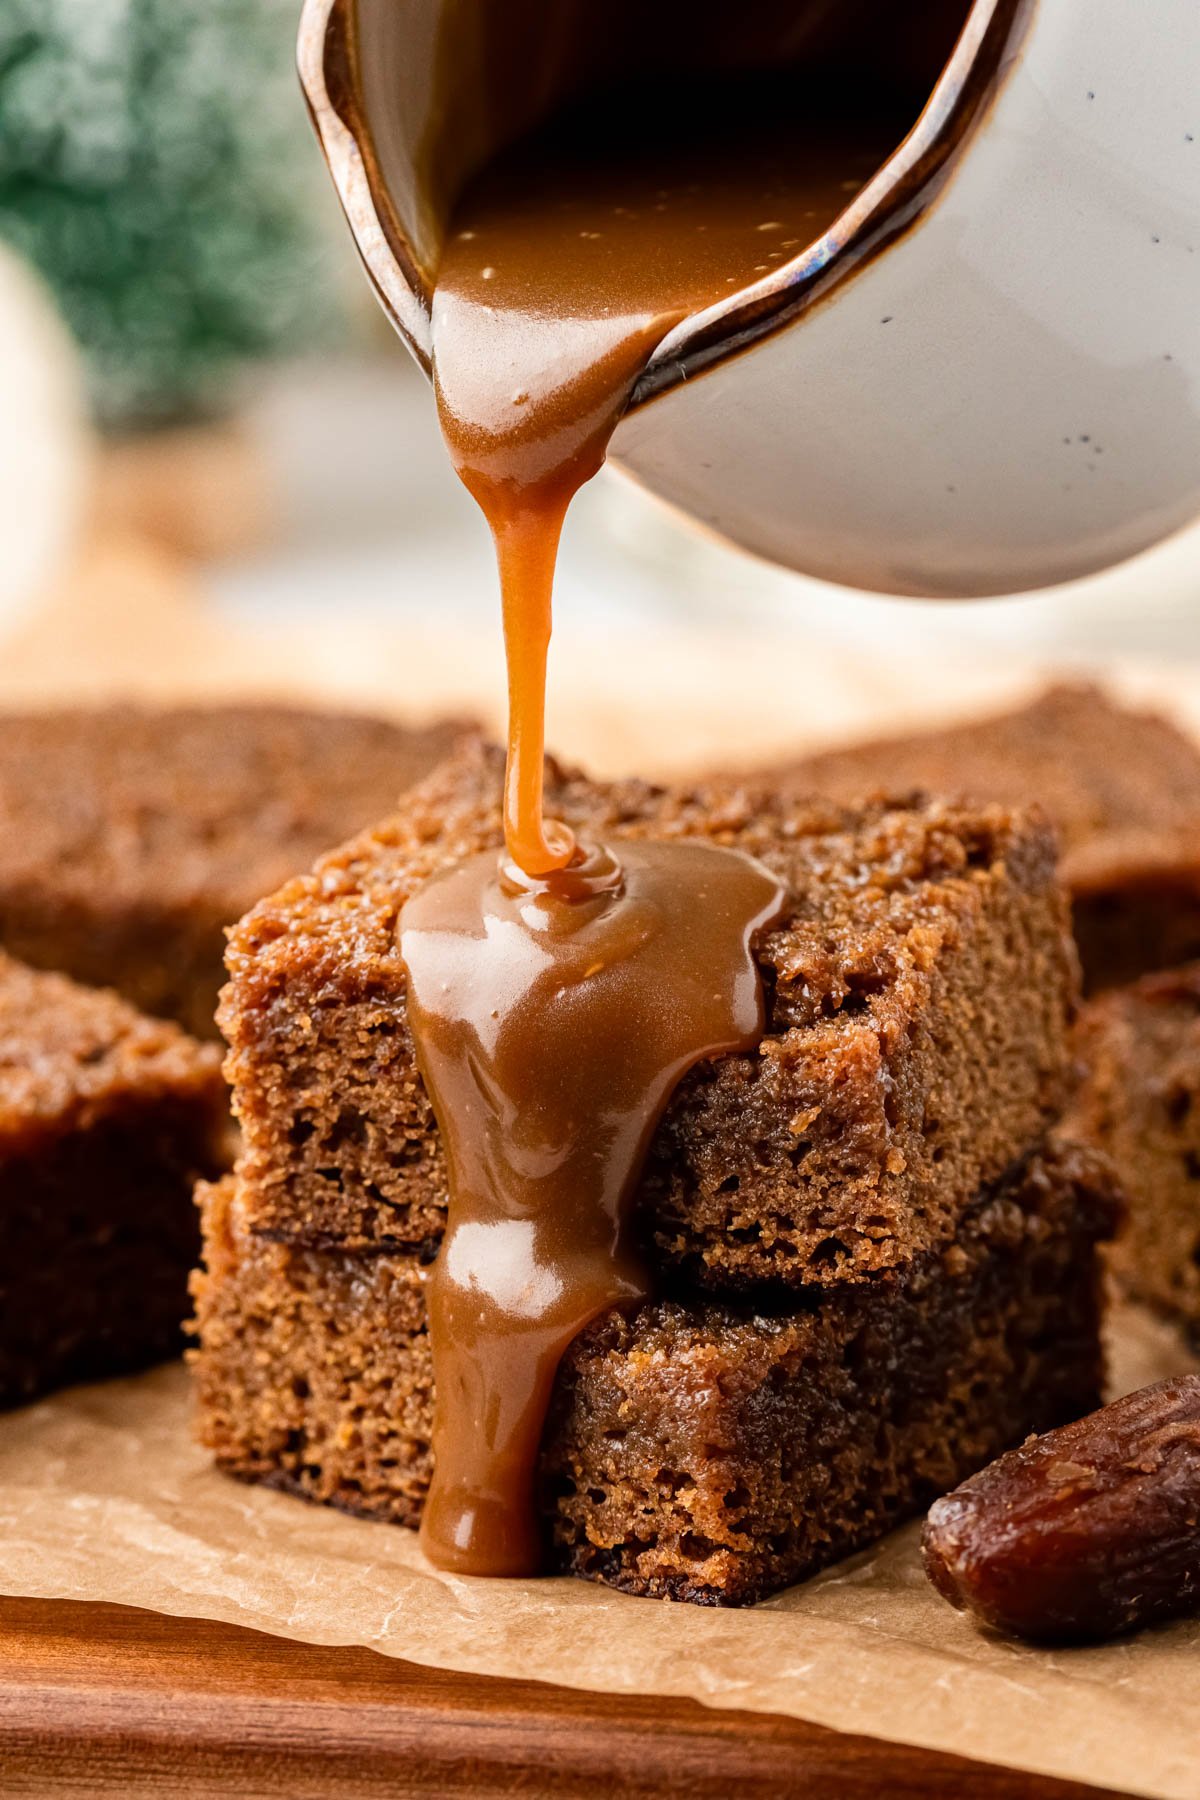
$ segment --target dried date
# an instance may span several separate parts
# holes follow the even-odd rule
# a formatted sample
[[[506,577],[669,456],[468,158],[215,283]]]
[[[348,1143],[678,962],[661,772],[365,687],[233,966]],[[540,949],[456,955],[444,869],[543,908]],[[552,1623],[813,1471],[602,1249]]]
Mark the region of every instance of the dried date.
[[[931,1507],[922,1543],[926,1572],[936,1589],[956,1607],[1014,1635],[1041,1642],[1099,1641],[1148,1623],[1200,1612],[1200,1374],[1161,1381],[1004,1455]]]

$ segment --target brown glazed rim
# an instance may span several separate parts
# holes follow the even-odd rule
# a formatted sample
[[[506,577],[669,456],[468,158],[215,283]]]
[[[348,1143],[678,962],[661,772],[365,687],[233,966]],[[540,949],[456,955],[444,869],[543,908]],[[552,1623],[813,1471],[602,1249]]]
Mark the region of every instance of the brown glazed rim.
[[[675,326],[654,353],[633,392],[630,410],[790,325],[913,227],[940,196],[962,151],[1017,58],[1036,0],[975,0],[952,55],[918,121],[901,145],[820,239],[764,278]],[[431,367],[430,290],[400,226],[375,159],[371,135],[359,105],[355,0],[305,0],[300,28],[298,58],[300,79],[318,136],[361,257],[382,305],[428,374]]]
[[[432,365],[429,288],[396,216],[376,161],[371,135],[360,115],[356,74],[357,24],[354,0],[305,0],[299,28],[297,60],[301,85],[315,129],[358,252],[384,310],[428,375]]]

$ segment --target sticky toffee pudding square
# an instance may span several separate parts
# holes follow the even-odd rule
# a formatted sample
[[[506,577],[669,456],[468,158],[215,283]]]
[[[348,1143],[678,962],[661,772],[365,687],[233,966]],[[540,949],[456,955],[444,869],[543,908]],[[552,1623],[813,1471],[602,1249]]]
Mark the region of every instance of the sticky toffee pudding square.
[[[110,992],[82,988],[63,977],[31,970],[0,953],[0,1405],[13,1405],[63,1383],[136,1369],[179,1351],[187,1308],[187,1277],[199,1244],[192,1191],[197,1178],[212,1178],[226,1163],[226,1098],[216,1046],[199,1044],[173,1025],[145,1017]]]
[[[198,1036],[215,1037],[214,1012],[224,973],[225,930],[256,900],[380,814],[452,749],[465,728],[453,721],[414,730],[374,718],[262,705],[193,706],[161,709],[116,705],[0,715],[0,944],[32,966],[63,971],[81,982],[116,988],[143,1010],[176,1020]]]
[[[655,1135],[638,1198],[642,1234],[654,1259],[697,1283],[725,1289],[860,1280],[947,1244],[978,1194],[1022,1159],[1056,1121],[1067,1093],[1077,974],[1051,830],[1035,812],[931,803],[853,807],[791,799],[736,783],[668,790],[633,781],[603,785],[550,768],[547,807],[585,838],[703,838],[754,853],[786,882],[792,899],[780,925],[761,934],[755,949],[767,996],[768,1027],[758,1050],[700,1066],[682,1081]],[[286,1242],[355,1251],[408,1249],[432,1255],[443,1227],[447,1189],[441,1143],[415,1064],[395,927],[402,904],[424,878],[501,839],[501,759],[474,747],[408,793],[400,812],[252,909],[231,934],[220,1022],[231,1047],[226,1067],[245,1140],[240,1169],[247,1227]]]
[[[1062,879],[1072,897],[1074,926],[1087,986],[1093,991],[1200,955],[1200,748],[1163,715],[1119,705],[1097,687],[1064,685],[1051,688],[1023,708],[960,726],[873,741],[810,757],[776,774],[787,791],[826,794],[853,801],[873,791],[903,792],[906,788],[1020,805],[1035,801],[1043,806],[1062,836]]]
[[[1200,963],[1143,977],[1140,981],[1099,996],[1084,1009],[1079,1028],[1079,1047],[1086,1071],[1070,1128],[1111,1157],[1128,1202],[1124,1226],[1112,1253],[1115,1270],[1125,1290],[1183,1324],[1200,1344]]]
[[[918,1255],[905,1270],[769,1303],[674,1297],[603,1317],[581,1335],[562,1360],[543,1439],[539,1504],[549,1566],[641,1594],[714,1604],[748,1604],[871,1541],[1024,1436],[1077,1416],[1098,1403],[1102,1379],[1097,1241],[1111,1230],[1113,1198],[1103,1165],[1068,1147],[1042,1153],[963,1212],[950,1245]],[[339,1252],[271,1242],[250,1230],[246,1191],[233,1176],[204,1195],[206,1269],[194,1278],[200,1348],[193,1353],[202,1439],[226,1472],[376,1519],[415,1525],[429,1484],[434,1395],[420,1261],[411,1254]]]

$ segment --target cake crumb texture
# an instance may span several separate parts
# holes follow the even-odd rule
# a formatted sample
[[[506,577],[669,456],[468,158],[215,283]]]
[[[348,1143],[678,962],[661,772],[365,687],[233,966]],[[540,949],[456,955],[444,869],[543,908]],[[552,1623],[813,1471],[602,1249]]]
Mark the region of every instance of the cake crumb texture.
[[[393,805],[399,794],[449,753],[464,727],[452,721],[413,730],[375,719],[271,706],[192,706],[160,710],[125,705],[0,715],[0,944],[32,966],[65,971],[83,983],[116,988],[144,1011],[175,1019],[198,1036],[215,1037],[214,1012],[223,976],[224,932],[252,903]]]
[[[1086,1073],[1071,1124],[1080,1137],[1110,1154],[1127,1199],[1127,1219],[1111,1257],[1125,1290],[1185,1325],[1200,1343],[1200,962],[1179,969],[1150,975],[1129,986],[1100,995],[1085,1008],[1079,1026],[1079,1046]]]
[[[1058,685],[1018,710],[945,729],[875,740],[811,756],[775,772],[774,778],[790,792],[813,792],[851,801],[872,793],[912,790],[1017,805],[1040,804],[1062,834],[1062,877],[1074,900],[1074,927],[1088,988],[1118,985],[1149,969],[1171,966],[1200,955],[1200,749],[1171,722],[1156,712],[1120,706],[1094,685]]]
[[[178,1351],[187,1305],[186,1283],[199,1244],[192,1194],[195,1181],[218,1174],[228,1163],[226,1096],[216,1047],[195,1042],[170,1023],[144,1017],[113,993],[83,988],[61,976],[30,970],[0,952],[0,1405],[13,1405],[58,1385],[139,1368]]]
[[[540,1502],[551,1566],[631,1592],[716,1605],[750,1603],[868,1543],[1024,1435],[1077,1416],[1097,1403],[1102,1381],[1096,1242],[1112,1228],[1113,1194],[1103,1163],[1074,1148],[1039,1153],[961,1218],[953,1242],[896,1273],[754,1304],[672,1296],[597,1320],[562,1359],[543,1444]],[[270,1242],[249,1229],[239,1183],[232,1177],[204,1193],[206,1268],[194,1278],[199,1346],[193,1353],[202,1440],[225,1471],[371,1518],[415,1525],[428,1487],[434,1394],[419,1260],[411,1254],[357,1254]]]
[[[701,1065],[682,1081],[653,1140],[637,1205],[650,1253],[700,1284],[723,1288],[861,1279],[947,1243],[980,1188],[999,1180],[1057,1120],[1068,1090],[1077,969],[1050,827],[1035,811],[923,801],[857,806],[802,800],[736,783],[670,790],[633,781],[600,785],[550,766],[547,807],[586,838],[702,837],[755,854],[784,880],[791,896],[785,918],[755,943],[767,1004],[767,1030],[757,1051]],[[502,842],[500,756],[473,746],[408,794],[400,811],[255,907],[232,932],[220,1022],[231,1048],[226,1067],[245,1141],[239,1168],[249,1227],[282,1240],[324,1248],[436,1251],[447,1205],[444,1153],[415,1062],[395,927],[404,900],[423,880],[461,857]]]

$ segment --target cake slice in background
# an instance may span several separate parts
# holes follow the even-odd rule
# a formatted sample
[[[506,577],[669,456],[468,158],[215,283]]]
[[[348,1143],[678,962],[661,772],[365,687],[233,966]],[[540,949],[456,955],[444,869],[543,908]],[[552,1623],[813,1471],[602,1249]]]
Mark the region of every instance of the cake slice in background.
[[[1155,713],[1121,707],[1096,687],[1055,686],[1021,709],[944,729],[876,740],[814,755],[771,773],[786,790],[855,800],[873,792],[900,794],[907,790],[1042,806],[1062,835],[1062,878],[1072,897],[1074,924],[1086,985],[1091,991],[1200,955],[1200,749],[1167,719]]]
[[[226,1098],[216,1046],[197,1043],[172,1024],[144,1017],[111,992],[83,988],[59,975],[33,971],[0,953],[0,1405],[13,1405],[58,1385],[136,1369],[178,1352],[186,1309],[186,1281],[199,1241],[192,1197],[195,1181],[219,1173],[228,1159]]]
[[[174,1019],[198,1036],[216,1036],[213,1017],[223,976],[225,929],[259,898],[394,804],[398,796],[448,754],[466,727],[452,720],[415,730],[368,717],[239,704],[155,709],[119,706],[0,715],[0,944],[35,967],[62,970],[82,982],[115,988],[144,1011]]]
[[[1184,1325],[1200,1345],[1200,963],[1151,975],[1129,986],[1100,995],[1083,1010],[1078,1043],[1087,1071],[1071,1126],[1082,1139],[1110,1154],[1127,1199],[1127,1219],[1112,1253],[1114,1267],[1126,1291]]]

